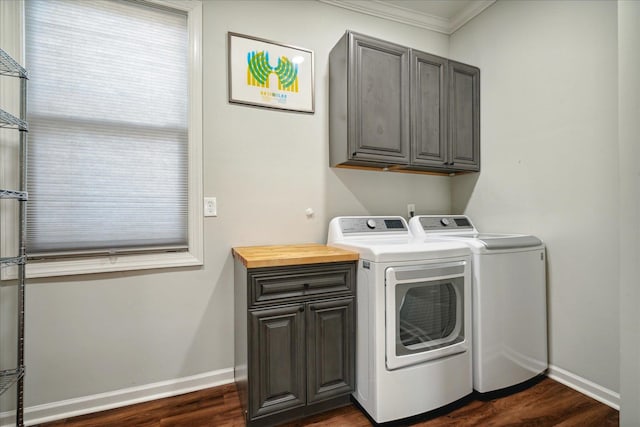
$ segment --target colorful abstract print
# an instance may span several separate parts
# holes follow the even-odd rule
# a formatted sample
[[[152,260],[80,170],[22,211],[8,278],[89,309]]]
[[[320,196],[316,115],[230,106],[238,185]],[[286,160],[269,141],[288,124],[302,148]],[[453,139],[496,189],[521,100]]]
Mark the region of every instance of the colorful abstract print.
[[[278,90],[293,92],[298,92],[298,65],[291,62],[285,55],[278,58],[277,66],[273,67],[269,64],[269,53],[265,51],[256,52],[252,51],[247,54],[247,85],[269,88],[269,76],[273,73],[278,77]]]

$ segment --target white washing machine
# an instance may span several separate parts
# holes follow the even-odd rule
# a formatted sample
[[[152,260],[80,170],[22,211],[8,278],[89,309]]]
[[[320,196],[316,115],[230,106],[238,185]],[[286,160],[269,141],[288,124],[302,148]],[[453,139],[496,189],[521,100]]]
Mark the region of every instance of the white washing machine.
[[[520,384],[545,372],[548,368],[545,247],[542,241],[534,236],[514,234],[480,234],[467,217],[462,215],[448,216],[429,215],[410,218],[410,227],[415,237],[428,242],[432,239],[439,240],[443,238],[465,243],[473,252],[473,388],[480,393],[492,392]]]
[[[397,420],[427,412],[446,405],[472,393],[471,270],[471,253],[468,247],[460,242],[446,241],[424,244],[413,239],[405,220],[400,217],[336,217],[329,224],[328,245],[354,250],[361,254],[357,271],[356,376],[356,388],[353,396],[375,422],[379,423]]]

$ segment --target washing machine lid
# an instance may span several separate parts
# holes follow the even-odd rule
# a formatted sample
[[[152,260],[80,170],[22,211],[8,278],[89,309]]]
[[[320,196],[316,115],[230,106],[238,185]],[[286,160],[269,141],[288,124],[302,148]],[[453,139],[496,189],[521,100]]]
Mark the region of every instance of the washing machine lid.
[[[543,242],[537,237],[530,235],[504,234],[495,234],[479,233],[477,234],[459,234],[451,237],[458,239],[474,239],[482,243],[486,249],[491,250],[511,249],[518,248],[534,247],[542,245]]]
[[[479,233],[468,217],[463,215],[451,215],[447,216],[433,215],[420,215],[412,218],[409,223],[410,230],[415,237],[427,237],[427,241],[432,238],[445,239],[453,239],[468,243],[473,249],[488,250],[499,250],[525,248],[541,246],[543,243],[540,239],[532,235],[516,234]]]

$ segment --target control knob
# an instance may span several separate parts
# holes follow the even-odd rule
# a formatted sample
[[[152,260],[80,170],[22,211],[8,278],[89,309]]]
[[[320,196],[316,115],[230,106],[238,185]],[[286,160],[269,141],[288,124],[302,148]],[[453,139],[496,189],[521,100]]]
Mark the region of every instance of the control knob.
[[[376,225],[375,220],[373,219],[368,219],[366,223],[367,227],[370,229],[375,229]]]
[[[442,225],[446,227],[447,226],[450,224],[450,220],[447,218],[442,218],[440,221]]]

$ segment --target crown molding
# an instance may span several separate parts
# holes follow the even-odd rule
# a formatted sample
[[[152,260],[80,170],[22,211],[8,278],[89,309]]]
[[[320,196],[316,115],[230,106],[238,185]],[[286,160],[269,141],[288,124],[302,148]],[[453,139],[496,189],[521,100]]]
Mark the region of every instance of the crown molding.
[[[444,18],[414,10],[409,9],[381,0],[317,0],[323,3],[397,22],[450,35],[494,3],[497,0],[479,0],[471,2],[467,7],[450,19]]]
[[[463,9],[457,14],[451,18],[450,23],[451,23],[450,30],[449,34],[452,34],[476,16],[481,13],[490,6],[494,4],[498,0],[478,0],[470,3],[469,6]]]

